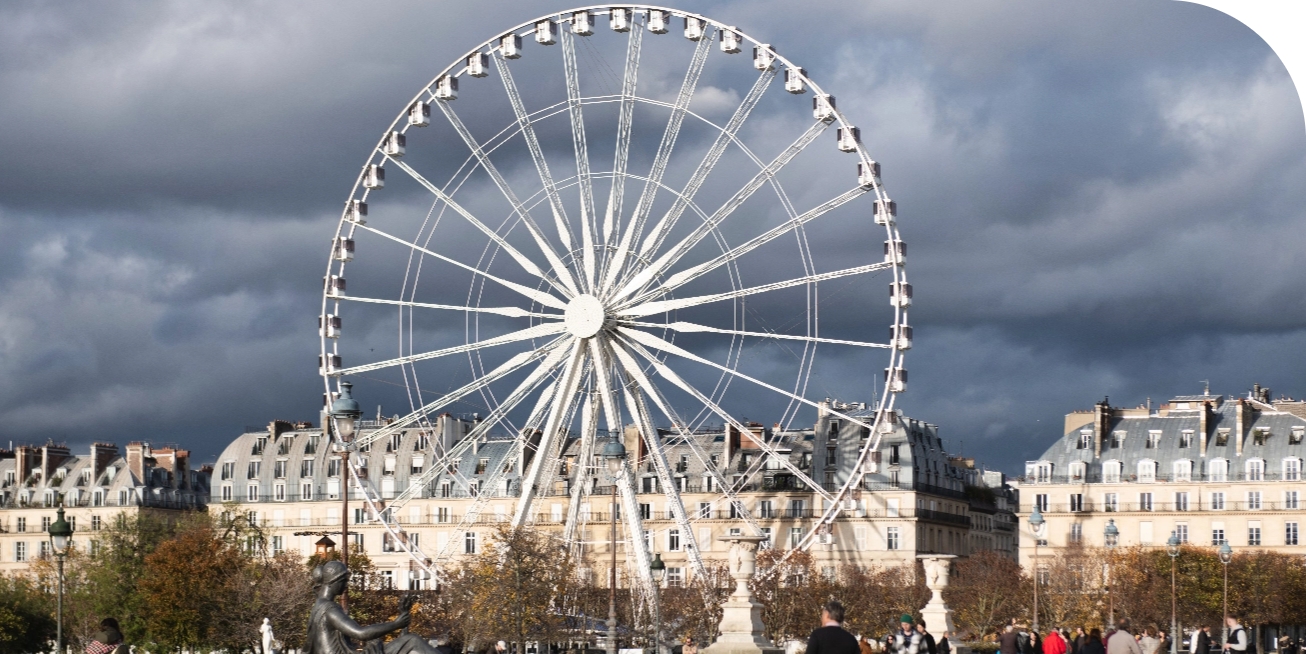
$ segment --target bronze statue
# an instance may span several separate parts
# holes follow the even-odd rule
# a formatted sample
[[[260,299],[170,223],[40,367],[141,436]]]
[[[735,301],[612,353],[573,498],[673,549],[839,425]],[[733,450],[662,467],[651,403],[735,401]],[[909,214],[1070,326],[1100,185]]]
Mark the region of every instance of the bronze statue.
[[[416,596],[406,594],[401,602],[398,617],[392,622],[363,626],[351,619],[335,600],[346,589],[350,573],[340,561],[328,561],[315,568],[311,576],[317,589],[317,599],[310,613],[304,654],[358,654],[359,649],[352,642],[363,642],[366,654],[435,654],[435,649],[419,636],[405,630],[412,620],[411,609]],[[405,631],[389,642],[384,644],[378,639],[401,628]]]

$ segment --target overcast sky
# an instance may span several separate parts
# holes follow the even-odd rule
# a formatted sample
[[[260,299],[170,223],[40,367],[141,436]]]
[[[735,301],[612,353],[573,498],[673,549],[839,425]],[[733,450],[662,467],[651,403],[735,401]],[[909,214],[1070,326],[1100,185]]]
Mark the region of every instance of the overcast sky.
[[[772,43],[840,98],[839,107],[856,124],[899,206],[915,296],[910,388],[898,404],[910,415],[939,425],[947,447],[1012,473],[1061,435],[1062,415],[1110,395],[1113,404],[1133,405],[1193,392],[1244,393],[1255,381],[1296,397],[1306,395],[1306,228],[1306,135],[1296,90],[1278,58],[1254,32],[1215,10],[1180,2],[744,2],[680,3]],[[5,441],[66,441],[80,449],[92,440],[176,442],[210,462],[241,429],[277,418],[318,421],[317,320],[326,249],[359,167],[394,116],[434,74],[480,41],[563,5],[517,2],[261,3],[239,2],[7,3],[0,7],[0,225],[0,423]],[[878,366],[851,367],[816,394],[866,401]],[[746,86],[718,88],[731,107]]]

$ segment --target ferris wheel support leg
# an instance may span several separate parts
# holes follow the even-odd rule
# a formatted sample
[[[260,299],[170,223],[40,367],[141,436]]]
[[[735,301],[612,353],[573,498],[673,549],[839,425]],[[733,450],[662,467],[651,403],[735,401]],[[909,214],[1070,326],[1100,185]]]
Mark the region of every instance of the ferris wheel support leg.
[[[649,566],[651,562],[650,553],[639,512],[638,501],[630,474],[630,470],[623,468],[622,476],[617,480],[622,515],[627,534],[628,551],[634,555],[634,568],[638,575],[639,585],[646,597],[654,595],[649,591],[655,586]]]
[[[564,368],[562,377],[557,382],[558,390],[551,407],[536,454],[532,459],[527,474],[521,483],[521,494],[514,512],[511,523],[514,528],[522,527],[527,520],[541,474],[548,459],[548,453],[554,449],[554,442],[575,396],[582,376],[583,364],[587,354],[583,343],[577,341],[571,350],[571,357]]]

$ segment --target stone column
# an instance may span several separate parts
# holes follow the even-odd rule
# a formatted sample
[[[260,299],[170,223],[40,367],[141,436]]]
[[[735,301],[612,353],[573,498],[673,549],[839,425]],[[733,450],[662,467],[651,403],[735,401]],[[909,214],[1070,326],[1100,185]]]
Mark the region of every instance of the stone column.
[[[942,591],[947,586],[951,558],[955,555],[917,555],[922,561],[926,584],[932,595],[928,603],[920,612],[928,630],[937,640],[945,632],[955,633],[955,627],[952,618],[953,611],[947,607],[942,596]]]
[[[764,634],[762,619],[762,605],[753,599],[748,584],[756,570],[756,554],[759,544],[766,537],[754,536],[730,535],[718,539],[729,544],[729,570],[736,583],[736,588],[723,605],[723,614],[719,629],[720,634],[710,646],[701,651],[705,654],[784,654],[783,648],[776,647]]]

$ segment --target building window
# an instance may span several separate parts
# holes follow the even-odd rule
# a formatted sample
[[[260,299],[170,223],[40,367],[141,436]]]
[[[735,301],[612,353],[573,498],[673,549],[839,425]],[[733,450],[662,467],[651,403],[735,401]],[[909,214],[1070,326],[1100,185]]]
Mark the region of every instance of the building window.
[[[284,484],[277,484],[274,488],[275,497],[276,501],[285,501],[286,497],[285,488],[286,488]]]
[[[1181,433],[1179,440],[1179,448],[1190,448],[1191,446],[1194,433],[1192,430],[1186,430]]]
[[[224,480],[229,480],[234,477],[235,463],[234,461],[223,462],[222,468],[221,479]]]
[[[1077,543],[1082,542],[1083,530],[1083,525],[1079,523],[1072,524],[1069,536],[1072,543]]]
[[[766,539],[759,543],[760,549],[768,549],[772,548],[774,544],[772,527],[763,527],[761,530],[761,535]],[[710,542],[710,538],[704,538],[704,530],[700,530],[700,542],[706,545]]]
[[[763,500],[759,502],[759,518],[774,518],[774,506],[772,500]],[[706,503],[700,503],[701,508]]]
[[[1225,543],[1225,530],[1221,527],[1212,529],[1212,546],[1218,546]]]
[[[330,477],[341,477],[341,459],[337,457],[328,459],[328,470],[327,475]]]
[[[647,503],[641,503],[638,505],[639,509],[639,513],[641,520],[651,520],[652,512],[651,508],[651,504]]]
[[[856,526],[854,529],[854,538],[856,549],[862,551],[867,549],[867,528],[863,526]]]
[[[247,479],[256,479],[259,477],[261,470],[261,461],[252,461],[248,463],[247,475]]]
[[[464,554],[476,554],[476,532],[466,532],[464,540]]]
[[[1047,512],[1049,505],[1049,494],[1037,494],[1034,496],[1035,502],[1035,507],[1041,512]]]
[[[487,458],[479,458],[475,470],[475,474],[484,474],[488,467],[489,459]]]
[[[1068,470],[1071,481],[1080,481],[1084,479],[1086,475],[1086,464],[1083,462],[1072,462],[1069,466]]]
[[[27,561],[27,542],[14,542],[14,561],[19,562],[23,562]]]
[[[790,528],[790,548],[797,548],[801,541],[803,533],[802,528],[796,527]]]
[[[900,533],[900,527],[888,527],[886,530],[886,542],[888,550],[899,550],[901,546]]]
[[[1140,493],[1139,498],[1139,511],[1153,511],[1153,495],[1150,491],[1145,493]]]
[[[1032,464],[1027,465],[1027,475],[1031,477],[1036,483],[1047,483],[1052,481],[1052,472],[1053,468],[1051,463],[1045,462],[1037,462]]]
[[[1185,523],[1181,523],[1176,525],[1175,533],[1180,543],[1185,544],[1189,542],[1188,529],[1188,525]]]
[[[1247,480],[1252,481],[1262,481],[1264,477],[1264,461],[1259,459],[1253,459],[1246,462],[1246,470]]]
[[[1213,510],[1225,510],[1225,492],[1212,492],[1210,498],[1210,508]]]
[[[1293,490],[1285,491],[1284,496],[1284,508],[1294,510],[1299,509],[1299,491]]]
[[[791,499],[789,505],[789,518],[800,518],[804,517],[804,500],[798,499]]]
[[[1261,530],[1260,526],[1248,526],[1248,546],[1257,546],[1261,545]]]
[[[301,462],[301,477],[312,477],[314,472],[314,461],[311,459],[306,459]]]
[[[1121,462],[1116,460],[1112,460],[1102,463],[1103,477],[1104,483],[1119,483],[1121,475]]]
[[[668,587],[681,587],[684,583],[684,575],[683,568],[679,567],[668,567],[666,571],[666,582]]]
[[[1092,431],[1081,431],[1079,437],[1077,445],[1077,449],[1091,449],[1092,445]]]
[[[1139,462],[1138,467],[1138,481],[1141,483],[1152,483],[1156,481],[1157,462],[1152,460],[1144,460]]]
[[[274,554],[284,552],[283,537],[278,535],[274,535],[271,540],[272,542],[272,549]]]
[[[282,479],[286,477],[286,470],[289,463],[285,460],[277,460],[274,464],[274,478]]]
[[[673,529],[668,530],[668,551],[675,552],[680,551],[680,534],[679,529]]]
[[[1301,479],[1301,460],[1297,458],[1288,458],[1283,461],[1284,480],[1297,481]]]
[[[258,501],[259,497],[259,488],[257,484],[252,484],[247,487],[247,501],[253,502]]]
[[[1174,462],[1172,467],[1173,471],[1174,481],[1179,481],[1186,482],[1191,481],[1192,461],[1186,459],[1182,459]]]
[[[1217,432],[1215,446],[1226,447],[1228,444],[1230,429],[1219,429]]]
[[[1155,449],[1159,447],[1161,436],[1161,431],[1149,431],[1148,437],[1145,446],[1148,449]]]
[[[1299,444],[1303,442],[1303,437],[1306,436],[1306,428],[1300,427],[1293,427],[1289,439],[1290,444]]]
[[[1295,522],[1287,522],[1285,526],[1285,545],[1299,545],[1299,536],[1298,523],[1294,521]]]
[[[1070,512],[1081,512],[1084,510],[1083,501],[1083,493],[1074,493],[1069,495],[1070,501]]]
[[[100,515],[92,515],[91,518],[91,529],[96,532],[102,528],[102,521]]]
[[[900,464],[900,445],[892,445],[889,450],[889,465],[895,465]]]
[[[1111,437],[1111,448],[1118,448],[1122,447],[1125,440],[1126,434],[1124,431],[1113,431]]]
[[[1262,508],[1261,495],[1261,491],[1248,491],[1246,504],[1248,510],[1258,510]]]
[[[1104,510],[1108,512],[1116,512],[1119,510],[1118,505],[1118,493],[1106,493],[1104,496]]]
[[[436,512],[436,523],[449,523],[449,516],[450,516],[448,507],[437,507]]]
[[[311,483],[304,483],[301,487],[301,500],[309,500],[313,499],[313,495],[312,490],[313,487]]]
[[[1189,511],[1189,501],[1188,503],[1189,496],[1188,492],[1175,492],[1175,503],[1174,510],[1179,511]]]
[[[233,500],[233,490],[232,486],[228,485],[223,485],[221,491],[221,497],[223,502],[229,502]]]

